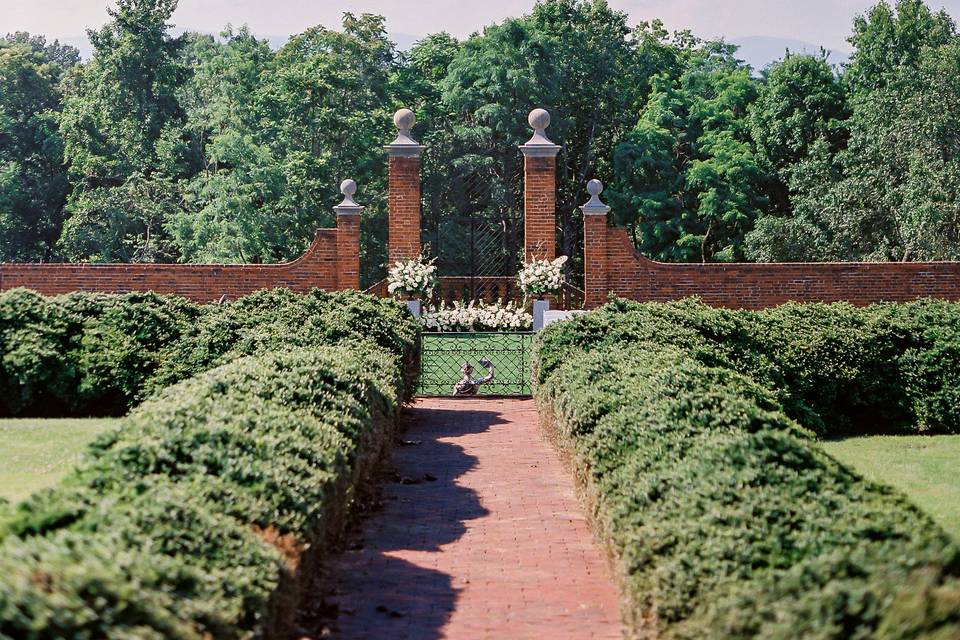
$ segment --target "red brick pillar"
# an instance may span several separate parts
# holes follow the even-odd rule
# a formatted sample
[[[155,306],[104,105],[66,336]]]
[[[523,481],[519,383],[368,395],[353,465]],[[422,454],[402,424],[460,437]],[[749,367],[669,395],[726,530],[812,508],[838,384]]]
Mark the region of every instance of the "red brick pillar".
[[[608,225],[607,218],[610,208],[599,200],[599,195],[603,189],[602,183],[595,179],[588,182],[587,189],[591,196],[590,200],[581,207],[584,223],[584,290],[585,294],[584,307],[589,310],[602,305],[607,301],[609,288],[608,279],[609,270],[607,245],[608,237]]]
[[[421,202],[420,179],[420,157],[424,148],[411,137],[411,130],[416,121],[414,113],[408,109],[401,109],[394,115],[394,122],[399,131],[397,138],[385,148],[388,154],[388,198],[389,208],[388,231],[388,259],[391,264],[399,260],[415,258],[420,252],[420,208]]]
[[[357,188],[355,181],[349,179],[343,181],[340,188],[344,198],[340,204],[334,207],[336,215],[336,258],[337,272],[336,276],[337,290],[360,289],[360,215],[363,207],[357,204],[353,198]]]
[[[535,132],[529,141],[520,147],[524,157],[524,224],[525,260],[540,259],[552,259],[556,257],[556,156],[561,147],[555,144],[546,137],[545,130],[550,125],[550,115],[545,109],[535,109],[529,114],[528,121]]]

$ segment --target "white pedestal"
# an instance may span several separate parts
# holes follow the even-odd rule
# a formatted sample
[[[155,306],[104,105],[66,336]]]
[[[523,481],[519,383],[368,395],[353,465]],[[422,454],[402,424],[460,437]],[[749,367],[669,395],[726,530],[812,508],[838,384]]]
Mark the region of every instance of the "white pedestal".
[[[544,315],[550,308],[549,300],[535,300],[533,304],[533,327],[534,331],[538,331],[544,327]]]
[[[406,303],[407,308],[414,317],[419,319],[421,315],[421,300],[407,300]]]

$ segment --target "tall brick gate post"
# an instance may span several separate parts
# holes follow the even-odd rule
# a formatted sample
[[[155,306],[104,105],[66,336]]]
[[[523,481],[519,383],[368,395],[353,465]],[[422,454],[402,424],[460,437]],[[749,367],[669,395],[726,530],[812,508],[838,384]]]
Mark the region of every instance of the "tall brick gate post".
[[[344,197],[343,201],[333,208],[336,214],[336,263],[337,267],[336,280],[338,290],[351,289],[360,290],[360,260],[359,256],[360,242],[360,215],[364,207],[357,204],[353,197],[357,189],[357,183],[350,178],[341,183],[340,190]]]
[[[589,310],[600,306],[606,302],[608,293],[608,253],[607,249],[608,229],[607,219],[610,208],[600,200],[599,195],[604,187],[599,180],[593,179],[588,182],[587,190],[591,197],[588,202],[581,206],[584,224],[584,308]]]
[[[420,252],[420,211],[421,201],[420,178],[420,158],[424,147],[411,137],[411,130],[415,123],[415,115],[410,109],[399,109],[394,116],[394,122],[399,132],[395,140],[385,147],[388,155],[388,199],[389,207],[388,230],[388,258],[390,263],[400,260],[415,258]]]
[[[545,130],[550,125],[550,115],[546,110],[537,108],[530,112],[528,122],[535,132],[528,142],[519,147],[524,156],[524,226],[525,260],[538,259],[553,259],[556,255],[556,157],[561,147],[555,144],[546,137]]]

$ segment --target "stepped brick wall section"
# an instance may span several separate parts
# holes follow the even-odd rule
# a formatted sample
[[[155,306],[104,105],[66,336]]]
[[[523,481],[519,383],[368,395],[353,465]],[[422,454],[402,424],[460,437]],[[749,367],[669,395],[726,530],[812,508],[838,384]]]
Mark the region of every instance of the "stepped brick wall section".
[[[554,156],[545,157],[527,156],[524,160],[524,220],[525,260],[529,262],[532,258],[543,259],[552,259],[556,257],[556,222],[555,218],[556,198],[556,161]]]
[[[77,291],[93,291],[111,293],[143,291],[178,295],[197,302],[209,302],[222,298],[233,299],[264,288],[282,287],[302,292],[317,288],[332,291],[359,287],[359,216],[338,216],[337,229],[319,229],[313,242],[301,257],[289,263],[257,265],[169,264],[0,264],[0,291],[24,286],[49,296]]]
[[[596,252],[605,243],[606,264],[601,260],[591,259],[589,245],[585,267],[587,308],[594,308],[605,302],[608,293],[639,301],[668,301],[696,295],[709,305],[730,308],[761,309],[791,301],[806,302],[848,301],[858,306],[878,302],[904,302],[927,297],[960,301],[960,262],[868,263],[750,263],[666,264],[653,261],[638,255],[624,229],[606,227],[606,216],[585,216],[586,242],[593,244]],[[607,234],[603,239],[598,226],[601,222]]]
[[[420,175],[420,156],[390,155],[388,162],[388,199],[389,209],[388,232],[389,243],[388,257],[391,264],[397,261],[416,258],[420,253],[420,202],[421,198]]]

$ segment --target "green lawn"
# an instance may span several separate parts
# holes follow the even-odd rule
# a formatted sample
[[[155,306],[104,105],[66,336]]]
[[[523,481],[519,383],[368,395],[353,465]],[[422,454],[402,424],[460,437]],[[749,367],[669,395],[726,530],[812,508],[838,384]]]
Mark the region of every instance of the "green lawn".
[[[98,434],[109,429],[116,424],[117,419],[0,419],[0,497],[13,503],[21,501],[35,491],[53,485],[65,475],[80,458],[85,447]]]
[[[839,460],[850,465],[869,479],[896,487],[902,491],[946,529],[955,539],[960,540],[960,439],[960,435],[946,436],[886,436],[860,437],[822,443],[824,449]]]

